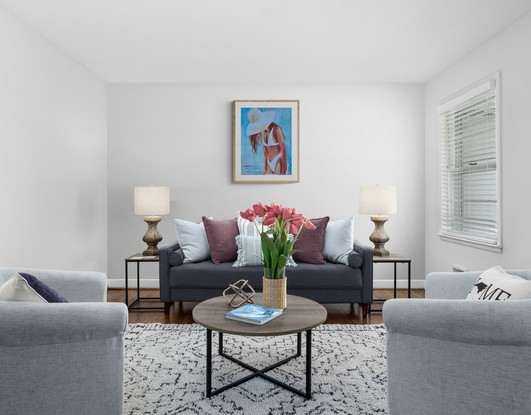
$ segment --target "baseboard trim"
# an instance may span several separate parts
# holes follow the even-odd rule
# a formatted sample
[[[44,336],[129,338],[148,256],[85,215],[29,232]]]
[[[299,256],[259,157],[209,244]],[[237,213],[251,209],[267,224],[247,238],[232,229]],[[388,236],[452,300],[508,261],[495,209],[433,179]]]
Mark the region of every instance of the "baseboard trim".
[[[140,279],[140,288],[159,288],[159,279]],[[108,288],[125,288],[125,279],[124,278],[120,279],[108,279],[107,284]],[[136,278],[129,278],[128,283],[129,288],[137,288],[137,282]]]
[[[378,279],[373,281],[373,288],[390,289],[394,288],[394,280],[382,280]],[[159,288],[159,280],[155,279],[140,279],[140,288]],[[125,288],[125,279],[108,279],[108,288]],[[425,289],[425,280],[421,280],[413,279],[411,282],[411,288],[417,288]],[[399,279],[401,280],[397,280],[397,288],[407,288],[407,280]],[[137,281],[136,278],[129,278],[129,288],[136,288]]]
[[[377,279],[379,280],[373,280],[373,288],[390,289],[394,289],[394,280],[383,280]],[[411,288],[418,289],[425,289],[425,280],[411,279]],[[403,288],[408,289],[408,281],[400,278],[397,282],[397,288]]]

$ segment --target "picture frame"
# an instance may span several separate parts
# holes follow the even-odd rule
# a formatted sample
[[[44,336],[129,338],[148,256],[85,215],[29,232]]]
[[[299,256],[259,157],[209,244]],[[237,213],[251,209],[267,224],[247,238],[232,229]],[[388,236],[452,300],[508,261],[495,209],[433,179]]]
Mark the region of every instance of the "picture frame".
[[[300,146],[299,125],[299,100],[233,100],[233,183],[298,183],[300,179],[299,173],[300,167],[299,150]]]

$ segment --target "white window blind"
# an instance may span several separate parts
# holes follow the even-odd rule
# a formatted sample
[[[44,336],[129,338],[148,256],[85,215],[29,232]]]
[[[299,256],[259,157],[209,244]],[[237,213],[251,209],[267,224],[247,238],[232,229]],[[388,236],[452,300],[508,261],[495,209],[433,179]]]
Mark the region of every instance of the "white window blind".
[[[498,118],[498,96],[499,76],[497,75],[482,83],[459,94],[439,107],[439,129],[441,149],[441,236],[493,247],[501,248],[499,161],[498,150],[499,145]]]

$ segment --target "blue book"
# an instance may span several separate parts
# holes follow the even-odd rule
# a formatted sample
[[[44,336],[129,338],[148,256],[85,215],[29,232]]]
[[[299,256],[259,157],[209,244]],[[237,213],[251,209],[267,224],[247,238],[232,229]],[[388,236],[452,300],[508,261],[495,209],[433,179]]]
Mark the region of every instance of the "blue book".
[[[270,308],[259,305],[253,304],[247,304],[229,312],[225,313],[225,318],[229,319],[253,324],[258,325],[262,325],[275,318],[282,315],[283,310],[281,309]]]

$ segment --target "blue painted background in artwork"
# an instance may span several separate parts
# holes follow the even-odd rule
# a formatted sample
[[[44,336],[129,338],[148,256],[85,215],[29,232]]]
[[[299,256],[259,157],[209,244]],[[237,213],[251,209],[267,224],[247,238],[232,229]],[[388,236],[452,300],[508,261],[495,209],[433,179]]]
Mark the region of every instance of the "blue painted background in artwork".
[[[241,175],[262,175],[263,171],[263,148],[261,143],[258,147],[256,156],[252,153],[251,146],[246,131],[247,127],[250,122],[247,116],[248,112],[254,108],[258,108],[261,111],[275,111],[275,115],[274,122],[281,127],[285,138],[287,157],[287,175],[291,175],[292,169],[292,108],[272,108],[251,107],[247,108],[241,108]]]

